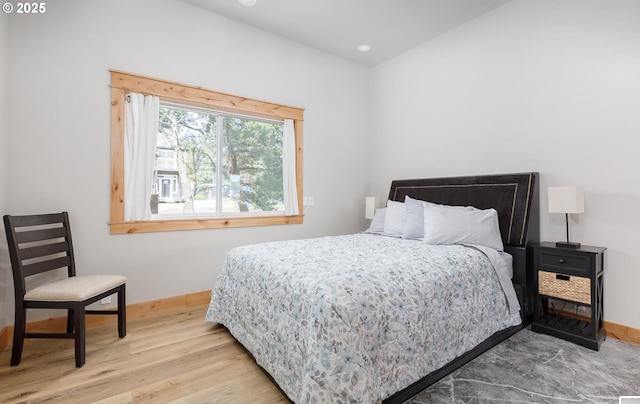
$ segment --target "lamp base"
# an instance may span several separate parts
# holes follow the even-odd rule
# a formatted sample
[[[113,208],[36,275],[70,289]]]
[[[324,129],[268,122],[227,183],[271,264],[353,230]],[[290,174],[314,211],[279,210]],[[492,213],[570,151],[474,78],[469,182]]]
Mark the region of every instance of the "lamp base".
[[[580,248],[581,244],[576,242],[556,242],[556,247],[565,248],[577,249]]]

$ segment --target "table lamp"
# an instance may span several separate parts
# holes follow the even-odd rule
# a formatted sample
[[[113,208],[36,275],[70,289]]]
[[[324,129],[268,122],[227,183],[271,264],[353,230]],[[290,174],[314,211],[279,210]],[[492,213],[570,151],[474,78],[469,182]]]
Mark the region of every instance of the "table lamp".
[[[373,219],[375,215],[376,205],[376,198],[374,197],[366,197],[365,200],[365,218],[368,219]]]
[[[584,212],[584,192],[581,188],[574,186],[564,186],[560,187],[548,187],[548,209],[549,213],[565,213],[566,231],[566,242],[556,242],[556,247],[571,248],[580,248],[580,243],[570,242],[569,235],[569,214],[576,214]]]

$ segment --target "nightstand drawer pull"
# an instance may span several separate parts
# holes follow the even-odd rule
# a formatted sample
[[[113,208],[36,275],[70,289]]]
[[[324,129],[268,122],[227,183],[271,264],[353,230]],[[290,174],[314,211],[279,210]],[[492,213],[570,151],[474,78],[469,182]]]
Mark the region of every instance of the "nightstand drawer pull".
[[[571,277],[567,275],[560,274],[556,274],[556,278],[557,280],[566,281],[570,281],[571,279]]]
[[[558,261],[559,264],[564,264],[566,263],[566,259],[564,258],[560,258]]]

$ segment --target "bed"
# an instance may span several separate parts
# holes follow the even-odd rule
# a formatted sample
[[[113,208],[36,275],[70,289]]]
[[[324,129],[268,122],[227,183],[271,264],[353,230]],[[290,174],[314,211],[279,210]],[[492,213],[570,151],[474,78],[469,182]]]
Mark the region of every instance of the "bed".
[[[392,181],[386,215],[393,209],[424,201],[424,239],[368,233],[266,243],[235,248],[229,252],[213,289],[205,321],[225,325],[292,401],[302,403],[391,403],[404,401],[528,325],[532,317],[532,272],[529,245],[538,241],[539,226],[537,173],[508,174]],[[439,212],[445,209],[495,213],[500,247],[486,247],[483,240],[453,244],[428,242],[430,212]]]

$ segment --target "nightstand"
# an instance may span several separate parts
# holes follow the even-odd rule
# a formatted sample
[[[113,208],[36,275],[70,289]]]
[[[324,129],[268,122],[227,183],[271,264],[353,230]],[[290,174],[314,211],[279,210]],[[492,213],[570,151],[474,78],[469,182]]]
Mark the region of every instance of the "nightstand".
[[[577,249],[556,247],[555,243],[545,242],[533,246],[534,256],[534,282],[535,292],[534,321],[531,326],[533,331],[548,334],[574,342],[594,350],[598,350],[606,335],[603,325],[603,268],[604,252],[607,248],[584,245]],[[550,299],[559,303],[569,303],[578,307],[587,307],[591,310],[589,318],[578,315],[574,316],[565,312],[557,312],[551,309]]]

